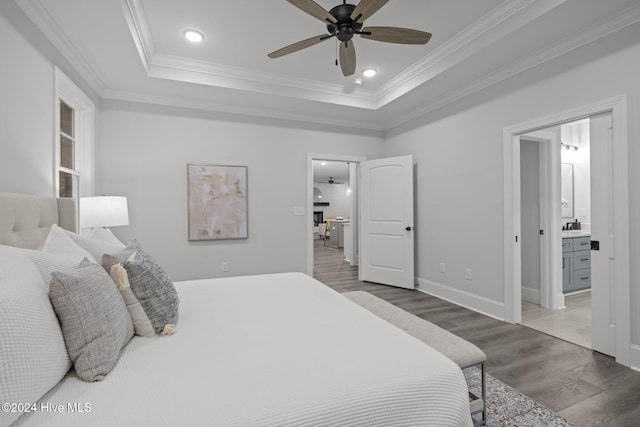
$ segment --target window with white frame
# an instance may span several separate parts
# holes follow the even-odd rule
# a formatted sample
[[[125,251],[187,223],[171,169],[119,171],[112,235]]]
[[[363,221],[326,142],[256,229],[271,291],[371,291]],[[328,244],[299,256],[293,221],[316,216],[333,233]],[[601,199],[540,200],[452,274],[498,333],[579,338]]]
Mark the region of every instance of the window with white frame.
[[[78,199],[79,191],[80,166],[78,161],[79,157],[79,145],[76,140],[76,111],[70,106],[62,100],[59,100],[59,143],[59,151],[58,155],[59,159],[58,170],[58,197],[65,197]]]
[[[80,196],[93,195],[94,188],[93,169],[94,171],[93,159],[94,143],[93,139],[94,119],[94,104],[78,86],[69,79],[61,70],[56,67],[55,72],[56,95],[55,116],[55,161],[54,170],[55,196],[74,198],[77,202]]]

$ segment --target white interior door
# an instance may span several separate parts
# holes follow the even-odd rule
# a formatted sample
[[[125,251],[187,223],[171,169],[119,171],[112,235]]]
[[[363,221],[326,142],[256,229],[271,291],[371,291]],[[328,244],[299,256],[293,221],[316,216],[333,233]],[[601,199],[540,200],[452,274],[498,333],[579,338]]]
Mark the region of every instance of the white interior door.
[[[361,163],[361,210],[360,259],[359,280],[367,281],[411,289],[415,288],[414,266],[414,221],[413,160],[411,155],[398,157],[373,160]]]
[[[591,254],[592,317],[592,335],[593,349],[602,353],[612,356],[616,356],[616,328],[614,304],[615,300],[614,265],[615,261],[614,254],[613,194],[612,143],[612,117],[610,113],[591,117],[590,126],[591,214],[591,242],[599,244],[599,250],[592,249]]]

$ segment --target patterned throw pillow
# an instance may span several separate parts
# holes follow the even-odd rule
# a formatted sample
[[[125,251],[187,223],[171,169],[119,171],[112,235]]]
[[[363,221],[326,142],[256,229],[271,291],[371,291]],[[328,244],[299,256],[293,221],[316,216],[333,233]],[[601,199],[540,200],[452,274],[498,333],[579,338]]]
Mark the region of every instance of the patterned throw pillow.
[[[169,335],[173,333],[174,324],[177,318],[179,301],[174,285],[167,274],[155,261],[151,256],[144,252],[137,240],[133,240],[125,249],[116,253],[102,255],[102,266],[110,273],[113,266],[120,263],[126,270],[132,293],[141,305],[156,334]]]
[[[173,326],[177,320],[179,301],[175,287],[165,271],[147,254],[143,250],[136,251],[135,256],[124,261],[122,265],[127,271],[132,292],[142,306],[156,334],[169,335],[173,333]]]
[[[135,252],[143,250],[138,241],[134,239],[123,249],[119,251],[111,253],[106,253],[102,255],[101,263],[104,268],[106,272],[110,274],[112,266],[123,262],[132,256]]]
[[[102,267],[85,259],[78,268],[72,271],[52,273],[49,294],[50,300],[59,319],[67,350],[79,377],[87,381],[102,380],[114,367],[119,357],[121,349],[126,345],[133,335],[133,325],[122,297]]]

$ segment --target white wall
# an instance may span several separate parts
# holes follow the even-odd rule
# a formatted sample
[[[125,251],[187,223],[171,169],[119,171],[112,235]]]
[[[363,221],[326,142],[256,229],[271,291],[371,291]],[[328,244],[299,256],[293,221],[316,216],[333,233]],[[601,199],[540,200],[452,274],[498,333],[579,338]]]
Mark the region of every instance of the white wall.
[[[590,119],[586,119],[566,124],[561,126],[561,139],[564,143],[580,147],[578,151],[561,149],[561,155],[562,163],[568,163],[573,165],[574,185],[574,211],[573,220],[578,219],[581,223],[583,229],[590,229],[591,218],[590,209],[590,195],[591,191],[590,182],[591,177],[590,170]],[[568,218],[562,222],[569,222]]]
[[[0,191],[27,193],[48,196],[54,196],[54,98],[54,64],[58,65],[83,88],[95,102],[96,97],[76,75],[47,40],[41,35],[12,1],[0,2],[0,50],[3,59],[0,68],[0,93],[2,97],[0,104]]]
[[[293,216],[294,206],[307,207],[307,153],[356,155],[375,159],[382,154],[382,138],[316,129],[304,129],[252,119],[245,120],[200,112],[104,100],[100,117],[101,143],[97,151],[97,193],[128,196],[131,226],[113,229],[124,241],[137,237],[145,249],[165,267],[174,280],[222,276],[220,262],[230,262],[230,275],[237,275],[289,271],[306,271],[306,235],[311,232],[313,212],[307,212],[307,216]],[[248,182],[249,240],[191,242],[187,241],[187,195],[186,166],[189,162],[248,166]]]
[[[640,125],[637,106],[640,92],[640,25],[636,25],[600,40],[423,117],[389,132],[385,144],[385,156],[413,154],[417,167],[417,212],[416,241],[418,252],[416,273],[423,288],[498,315],[502,314],[505,283],[503,276],[504,237],[503,232],[503,171],[502,132],[505,127],[623,94],[629,96],[629,144],[631,261],[640,259],[640,231],[634,218],[640,218],[640,182],[636,165],[640,163],[638,144]],[[640,302],[637,286],[640,280],[637,263],[632,261],[631,266],[633,342],[640,342],[638,325]],[[464,268],[473,268],[473,281],[464,280]],[[438,262],[446,262],[447,273],[439,273]]]

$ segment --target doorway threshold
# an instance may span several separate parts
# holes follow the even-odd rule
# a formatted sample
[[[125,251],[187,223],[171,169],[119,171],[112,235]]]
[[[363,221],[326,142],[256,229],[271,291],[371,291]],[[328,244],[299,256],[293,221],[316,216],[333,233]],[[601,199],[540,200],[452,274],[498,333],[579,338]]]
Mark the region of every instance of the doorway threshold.
[[[550,310],[544,309],[537,305],[526,301],[522,301],[522,325],[546,334],[553,336],[592,350],[591,292],[582,292],[565,296],[565,302],[566,308],[555,310]]]

